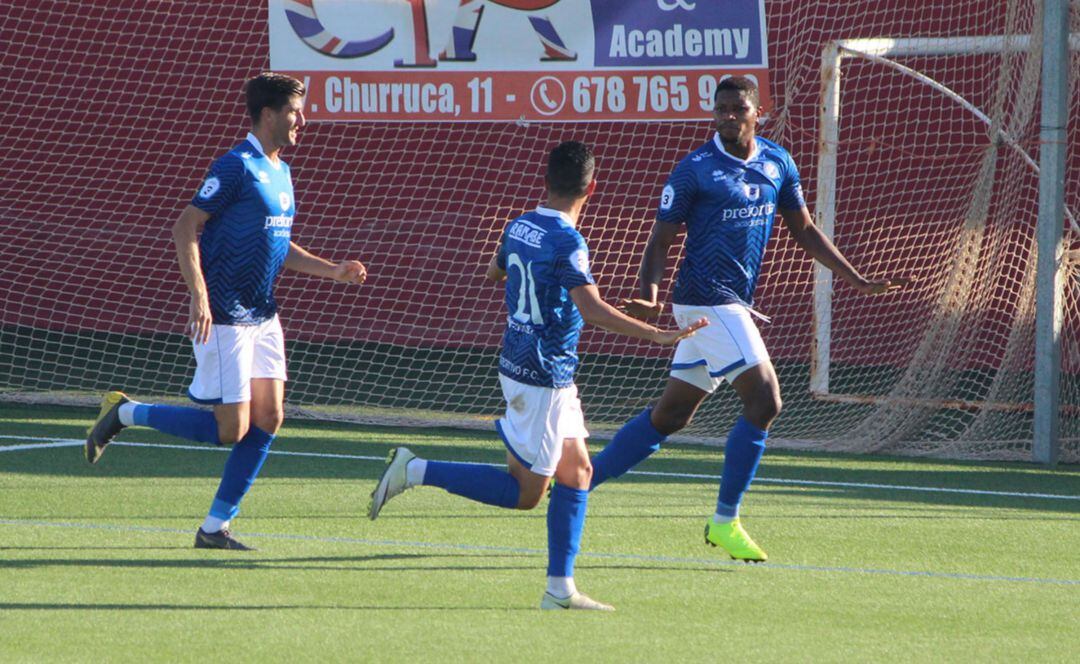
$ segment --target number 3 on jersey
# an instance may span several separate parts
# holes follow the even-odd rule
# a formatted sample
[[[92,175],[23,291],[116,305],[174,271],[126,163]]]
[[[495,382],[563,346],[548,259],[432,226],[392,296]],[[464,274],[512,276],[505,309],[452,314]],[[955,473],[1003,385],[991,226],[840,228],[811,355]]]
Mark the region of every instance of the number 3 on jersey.
[[[536,290],[535,281],[532,274],[532,263],[524,264],[519,256],[515,253],[510,253],[507,258],[507,267],[517,269],[520,274],[517,309],[512,318],[521,323],[531,323],[535,325],[544,325]]]

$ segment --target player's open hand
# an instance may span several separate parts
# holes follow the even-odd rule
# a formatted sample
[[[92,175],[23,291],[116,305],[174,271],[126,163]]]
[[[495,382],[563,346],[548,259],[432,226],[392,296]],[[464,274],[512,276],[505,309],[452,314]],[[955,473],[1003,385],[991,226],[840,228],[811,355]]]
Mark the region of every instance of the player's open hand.
[[[709,325],[708,319],[703,317],[698,319],[687,326],[676,330],[664,331],[658,331],[655,341],[662,345],[673,345],[684,339],[694,335],[696,331]]]
[[[873,295],[884,294],[906,288],[916,281],[912,278],[894,278],[881,281],[864,280],[855,286],[858,291],[865,295]]]
[[[335,266],[333,272],[333,278],[337,281],[347,283],[362,284],[366,280],[367,272],[365,266],[358,261],[343,261]]]
[[[203,344],[208,343],[212,327],[212,317],[208,298],[203,295],[192,297],[189,310],[189,319],[185,329],[185,333],[195,344]]]
[[[638,298],[631,298],[622,300],[619,307],[623,313],[636,319],[645,321],[655,319],[659,317],[663,311],[664,305],[661,303]]]

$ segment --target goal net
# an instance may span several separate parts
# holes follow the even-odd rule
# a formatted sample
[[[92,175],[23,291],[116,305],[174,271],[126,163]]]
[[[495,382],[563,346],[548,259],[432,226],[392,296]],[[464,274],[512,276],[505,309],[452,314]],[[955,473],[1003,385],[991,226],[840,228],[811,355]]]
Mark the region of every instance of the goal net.
[[[916,286],[891,296],[864,297],[815,268],[782,228],[770,244],[757,295],[759,308],[773,319],[761,328],[781,380],[785,407],[773,430],[772,444],[822,449],[1000,459],[1030,459],[1034,357],[1035,230],[1038,192],[1040,2],[1033,0],[845,3],[781,0],[767,3],[772,107],[761,133],[791,149],[816,215],[854,265],[869,276],[914,276]],[[0,222],[0,399],[36,403],[93,403],[96,391],[119,387],[146,401],[181,397],[194,367],[189,345],[181,333],[189,301],[175,265],[169,229],[213,159],[244,135],[241,82],[268,65],[266,3],[126,3],[54,0],[8,6],[0,23],[4,46]],[[541,202],[544,155],[562,139],[584,140],[597,151],[600,186],[582,221],[600,288],[610,301],[634,294],[637,269],[664,179],[677,160],[712,136],[709,123],[311,123],[286,158],[293,168],[299,209],[294,239],[330,259],[359,258],[369,267],[369,283],[356,289],[287,273],[278,285],[290,370],[287,400],[292,414],[391,423],[488,427],[503,406],[495,377],[503,320],[501,292],[481,278],[506,219]],[[593,329],[584,334],[578,383],[593,433],[612,431],[660,395],[671,353]],[[1080,461],[1080,259],[1065,261],[1061,428],[1063,461]],[[708,442],[722,440],[740,408],[733,394],[723,389],[707,402],[683,437]],[[1065,207],[1080,213],[1080,107],[1072,92]],[[823,52],[837,62],[840,82],[826,100],[831,75],[822,76]],[[1076,82],[1080,58],[1072,51],[1069,79]],[[662,294],[667,297],[676,258],[672,256]],[[1076,227],[1066,219],[1066,240],[1076,245]],[[1080,32],[1077,7],[1073,7],[1071,33]]]

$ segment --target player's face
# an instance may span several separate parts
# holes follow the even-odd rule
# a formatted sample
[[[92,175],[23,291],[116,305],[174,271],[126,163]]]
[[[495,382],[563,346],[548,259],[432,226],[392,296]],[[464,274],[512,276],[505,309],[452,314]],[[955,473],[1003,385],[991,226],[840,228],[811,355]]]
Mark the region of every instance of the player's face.
[[[303,99],[295,96],[290,98],[289,102],[277,110],[269,109],[269,119],[275,144],[279,147],[283,147],[297,145],[298,131],[307,123],[303,113]]]
[[[724,142],[744,142],[749,140],[753,137],[759,115],[759,107],[745,94],[735,90],[720,90],[715,97],[714,116],[717,131]]]

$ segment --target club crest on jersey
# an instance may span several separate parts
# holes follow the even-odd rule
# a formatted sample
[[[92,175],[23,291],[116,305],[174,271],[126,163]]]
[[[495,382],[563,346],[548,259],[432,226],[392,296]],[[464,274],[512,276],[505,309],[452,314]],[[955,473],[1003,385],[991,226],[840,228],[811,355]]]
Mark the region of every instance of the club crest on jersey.
[[[579,272],[583,275],[589,275],[589,264],[587,252],[584,250],[577,250],[570,255],[569,260],[570,264]]]
[[[283,212],[287,212],[291,205],[291,198],[289,194],[285,192],[279,192],[279,202]]]
[[[216,177],[210,177],[205,181],[198,194],[200,199],[210,199],[220,188],[220,180]]]
[[[744,183],[743,186],[743,190],[744,194],[748,200],[753,201],[757,200],[760,196],[760,187],[754,184]]]

